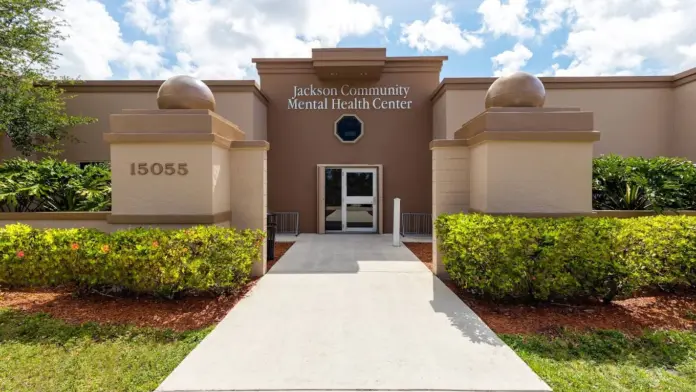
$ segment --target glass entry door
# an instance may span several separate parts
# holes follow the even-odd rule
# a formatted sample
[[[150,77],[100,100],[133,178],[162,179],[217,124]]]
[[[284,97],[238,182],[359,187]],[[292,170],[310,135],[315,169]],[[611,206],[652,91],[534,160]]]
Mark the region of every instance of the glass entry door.
[[[341,181],[342,195],[341,211],[342,221],[342,231],[347,232],[377,232],[377,199],[376,195],[377,175],[377,170],[373,168],[343,168]]]

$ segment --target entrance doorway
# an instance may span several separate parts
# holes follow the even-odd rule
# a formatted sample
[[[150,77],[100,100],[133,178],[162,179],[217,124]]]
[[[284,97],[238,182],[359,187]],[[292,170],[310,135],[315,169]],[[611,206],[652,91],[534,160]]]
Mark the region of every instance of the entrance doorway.
[[[320,167],[320,228],[319,232],[349,232],[374,233],[378,231],[379,202],[378,195],[378,169],[373,167]]]

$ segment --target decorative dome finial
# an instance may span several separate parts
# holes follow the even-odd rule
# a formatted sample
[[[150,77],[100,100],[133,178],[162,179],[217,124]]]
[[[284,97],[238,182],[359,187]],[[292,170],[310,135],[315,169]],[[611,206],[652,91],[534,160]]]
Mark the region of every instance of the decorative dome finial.
[[[529,73],[519,71],[509,75],[500,77],[492,83],[486,95],[485,102],[485,108],[488,109],[494,107],[543,107],[545,102],[546,94],[544,85],[539,78]]]
[[[207,109],[215,112],[216,103],[213,93],[207,85],[198,79],[185,75],[179,75],[167,79],[160,87],[157,96],[157,101],[159,109]]]

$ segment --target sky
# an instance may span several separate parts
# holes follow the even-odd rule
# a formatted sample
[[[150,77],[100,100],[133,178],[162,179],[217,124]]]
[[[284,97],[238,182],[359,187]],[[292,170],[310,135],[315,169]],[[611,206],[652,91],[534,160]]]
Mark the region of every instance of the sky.
[[[520,70],[543,76],[669,75],[696,67],[696,0],[322,0],[64,0],[64,9],[56,15],[67,23],[63,30],[68,38],[60,43],[57,74],[86,80],[165,79],[176,74],[187,74],[203,79],[258,79],[252,57],[311,57],[311,49],[322,47],[386,47],[388,56],[444,55],[449,57],[443,67],[441,77],[466,77],[499,76]]]

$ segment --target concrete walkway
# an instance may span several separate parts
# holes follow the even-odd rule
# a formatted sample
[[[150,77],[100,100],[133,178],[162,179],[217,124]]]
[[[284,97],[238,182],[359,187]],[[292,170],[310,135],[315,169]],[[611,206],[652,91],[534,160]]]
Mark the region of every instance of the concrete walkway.
[[[464,304],[405,247],[392,247],[388,235],[299,235],[295,244],[257,285],[185,359],[156,391],[363,391],[367,390],[440,391],[550,391],[549,387]]]

